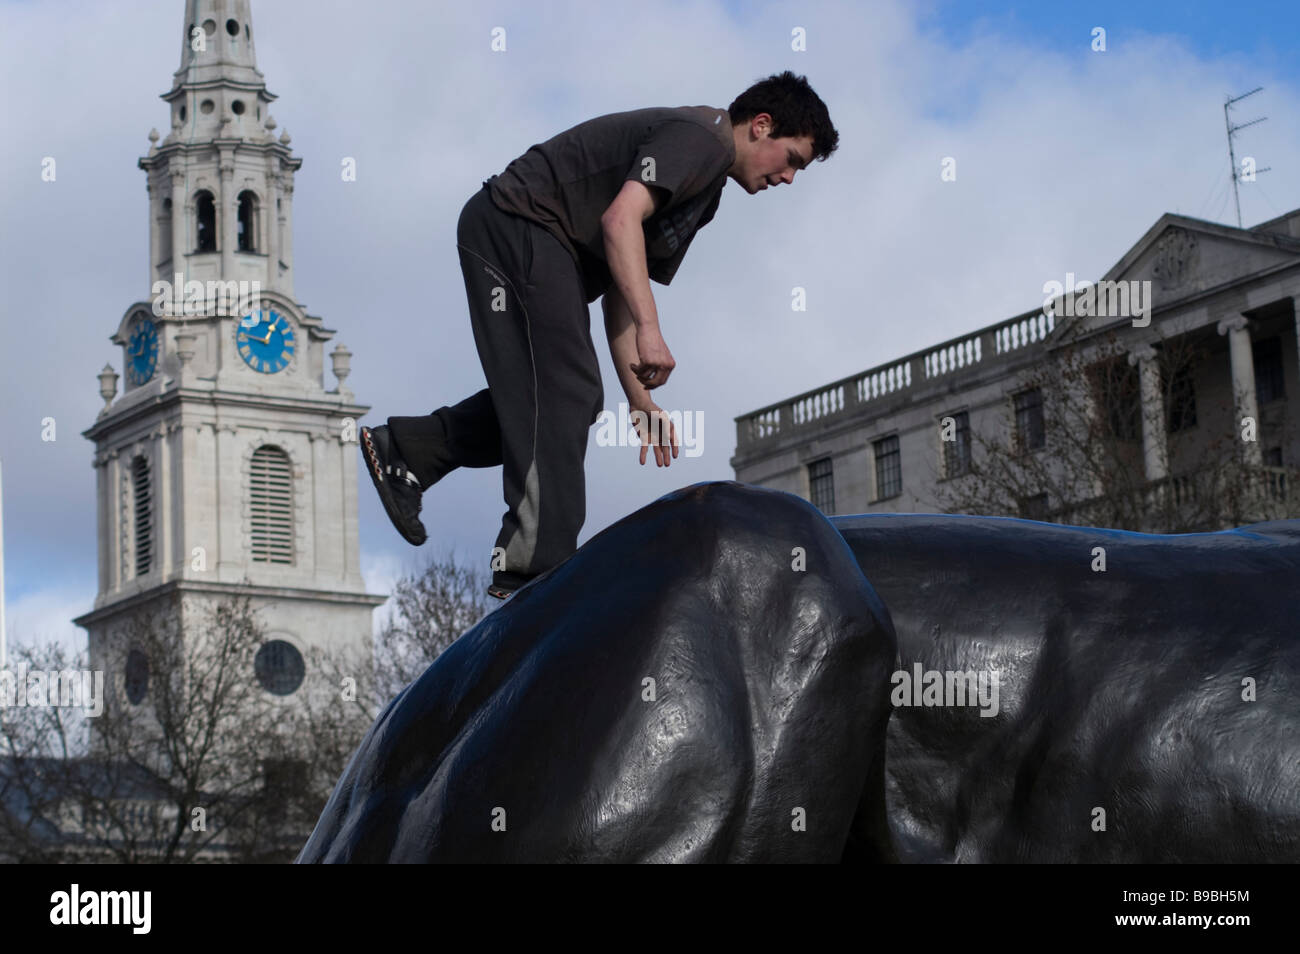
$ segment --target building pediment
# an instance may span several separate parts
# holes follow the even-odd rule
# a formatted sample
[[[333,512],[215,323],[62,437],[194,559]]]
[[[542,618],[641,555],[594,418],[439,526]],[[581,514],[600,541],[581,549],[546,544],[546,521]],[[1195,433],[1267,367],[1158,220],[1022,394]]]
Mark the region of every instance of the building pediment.
[[[1166,214],[1103,276],[1102,281],[1149,281],[1152,298],[1157,308],[1284,264],[1300,261],[1300,240],[1282,234],[1244,230],[1174,214]]]
[[[1283,231],[1244,230],[1174,214],[1165,214],[1097,281],[1072,280],[1056,298],[1054,330],[1045,339],[1049,347],[1072,336],[1088,335],[1129,319],[1142,328],[1154,314],[1178,302],[1300,261],[1300,240]]]

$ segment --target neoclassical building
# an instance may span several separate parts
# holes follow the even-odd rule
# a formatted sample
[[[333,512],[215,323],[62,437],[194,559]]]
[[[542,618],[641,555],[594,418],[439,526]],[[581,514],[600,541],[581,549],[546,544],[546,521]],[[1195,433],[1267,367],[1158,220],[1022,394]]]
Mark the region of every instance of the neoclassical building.
[[[356,422],[368,411],[345,385],[351,354],[340,344],[330,352],[333,387],[325,379],[325,347],[336,333],[298,302],[294,288],[293,213],[294,176],[301,164],[269,111],[274,99],[257,67],[249,0],[186,0],[179,68],[163,98],[170,112],[167,136],[151,130],[149,153],[138,162],[146,177],[149,248],[146,296],[126,308],[110,339],[122,349],[122,390],[111,364],[98,375],[105,406],[83,436],[93,443],[98,521],[98,593],[92,609],[73,621],[88,631],[92,667],[120,680],[130,704],[142,704],[149,696],[151,660],[133,650],[109,654],[110,637],[136,608],[178,599],[182,632],[198,625],[203,610],[231,594],[249,595],[268,635],[257,655],[256,677],[267,692],[290,703],[303,683],[309,647],[370,649],[372,610],[386,598],[365,592],[359,561]]]
[[[1109,518],[1110,475],[1136,474],[1134,530],[1217,529],[1229,523],[1297,516],[1295,469],[1300,466],[1300,308],[1300,209],[1248,229],[1165,213],[1093,286],[1075,282],[1072,275],[1045,276],[1045,296],[1029,311],[737,417],[736,479],[800,494],[828,513],[907,512],[999,512],[1066,523],[1096,524]],[[1234,497],[1232,509],[1212,506],[1216,495]],[[1258,489],[1256,497],[1236,496],[1238,484]],[[991,459],[998,454],[1015,464],[1010,470]]]

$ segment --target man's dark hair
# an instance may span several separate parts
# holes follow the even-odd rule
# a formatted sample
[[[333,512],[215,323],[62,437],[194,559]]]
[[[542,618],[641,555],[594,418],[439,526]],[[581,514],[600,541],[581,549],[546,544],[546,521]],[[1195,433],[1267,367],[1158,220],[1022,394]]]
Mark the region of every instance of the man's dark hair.
[[[751,119],[759,113],[768,113],[773,119],[771,138],[812,136],[813,159],[824,161],[837,148],[839,135],[831,123],[827,107],[809,85],[806,78],[787,70],[780,74],[774,74],[754,84],[734,100],[728,108],[732,125],[736,126]]]

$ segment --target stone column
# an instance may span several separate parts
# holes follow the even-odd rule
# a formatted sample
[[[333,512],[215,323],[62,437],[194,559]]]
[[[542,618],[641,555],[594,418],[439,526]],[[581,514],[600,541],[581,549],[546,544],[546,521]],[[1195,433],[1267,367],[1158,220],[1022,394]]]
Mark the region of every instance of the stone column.
[[[163,204],[163,199],[153,187],[152,182],[146,180],[146,187],[148,198],[149,229],[148,234],[148,276],[145,288],[151,288],[157,276],[156,269],[157,263],[154,259],[165,254],[161,246],[162,228],[160,223]]]
[[[275,279],[277,289],[291,298],[294,294],[293,285],[293,213],[292,209],[293,193],[293,183],[286,178],[280,196],[283,203],[283,230],[280,237],[280,258],[288,267],[281,279],[277,260]]]
[[[1293,296],[1293,307],[1294,321],[1297,344],[1297,354],[1300,359],[1300,295]]]
[[[1239,441],[1244,419],[1249,418],[1255,422],[1256,440],[1243,442],[1243,458],[1248,466],[1262,467],[1262,450],[1258,439],[1259,422],[1251,340],[1248,320],[1240,314],[1218,321],[1217,329],[1220,335],[1228,335],[1235,414],[1234,426]]]
[[[233,255],[236,241],[237,199],[235,192],[233,155],[229,149],[222,147],[220,157],[220,184],[218,202],[218,216],[219,244],[221,260],[221,279],[227,281],[236,279]]]
[[[174,275],[179,272],[184,277],[186,256],[185,243],[186,237],[190,232],[193,212],[184,191],[185,177],[182,172],[172,172],[171,177],[172,193],[172,257],[170,273],[167,277],[167,281],[175,281]],[[183,300],[183,288],[173,289],[175,303],[179,305]]]
[[[266,290],[271,291],[276,290],[278,285],[279,268],[278,264],[280,251],[279,238],[279,213],[277,207],[277,201],[280,195],[281,180],[279,174],[268,175],[267,205],[262,217],[266,227],[265,251],[267,255]],[[278,160],[273,157],[271,161],[276,164]]]
[[[168,424],[162,422],[151,435],[156,442],[157,452],[154,456],[157,469],[157,499],[154,509],[157,546],[155,565],[159,573],[159,582],[166,582],[171,576],[173,554],[172,535],[176,522],[173,512],[172,459]]]
[[[107,454],[99,453],[94,456],[94,465],[96,474],[98,558],[98,592],[101,596],[108,591],[110,582],[111,504],[109,476],[109,460]]]
[[[1141,419],[1145,476],[1150,481],[1158,481],[1168,476],[1168,457],[1166,416],[1160,370],[1155,350],[1150,344],[1137,347],[1128,353],[1128,363],[1139,367],[1140,381]]]
[[[342,441],[340,434],[341,423],[338,418],[331,418],[329,439],[327,443],[328,451],[339,461],[341,469],[341,497],[343,506],[342,525],[342,549],[344,556],[341,568],[341,577],[350,588],[365,589],[360,568],[358,512],[358,462],[360,458],[356,441]]]
[[[331,509],[330,503],[338,498],[332,491],[332,464],[328,434],[310,430],[307,434],[310,451],[309,463],[311,478],[311,541],[310,566],[306,554],[301,555],[300,566],[319,577],[328,569],[341,577],[340,569],[342,550],[335,543],[334,533],[342,529],[343,521],[339,512]],[[342,540],[346,546],[346,536]]]
[[[244,524],[241,506],[242,455],[237,446],[237,426],[229,423],[218,423],[213,426],[215,468],[213,474],[216,496],[216,538],[217,552],[215,561],[210,553],[208,565],[216,570],[216,578],[223,582],[239,582],[242,571],[240,556],[243,548],[240,539]]]
[[[123,531],[125,497],[122,491],[121,482],[120,451],[115,449],[107,453],[107,471],[109,520],[108,554],[109,558],[108,575],[108,589],[114,591],[120,590],[122,582],[122,565]]]

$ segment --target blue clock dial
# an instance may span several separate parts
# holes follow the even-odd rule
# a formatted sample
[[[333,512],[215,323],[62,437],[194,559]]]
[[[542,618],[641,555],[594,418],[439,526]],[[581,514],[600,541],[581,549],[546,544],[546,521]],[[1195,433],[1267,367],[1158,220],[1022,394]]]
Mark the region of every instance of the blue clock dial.
[[[157,366],[159,353],[159,340],[156,327],[150,318],[142,316],[136,319],[132,326],[126,350],[126,368],[129,380],[135,386],[142,385],[151,379]]]
[[[267,305],[261,309],[252,311],[241,320],[236,330],[236,342],[240,355],[248,366],[256,371],[269,374],[278,372],[287,366],[295,353],[296,341],[293,329],[287,318]]]

